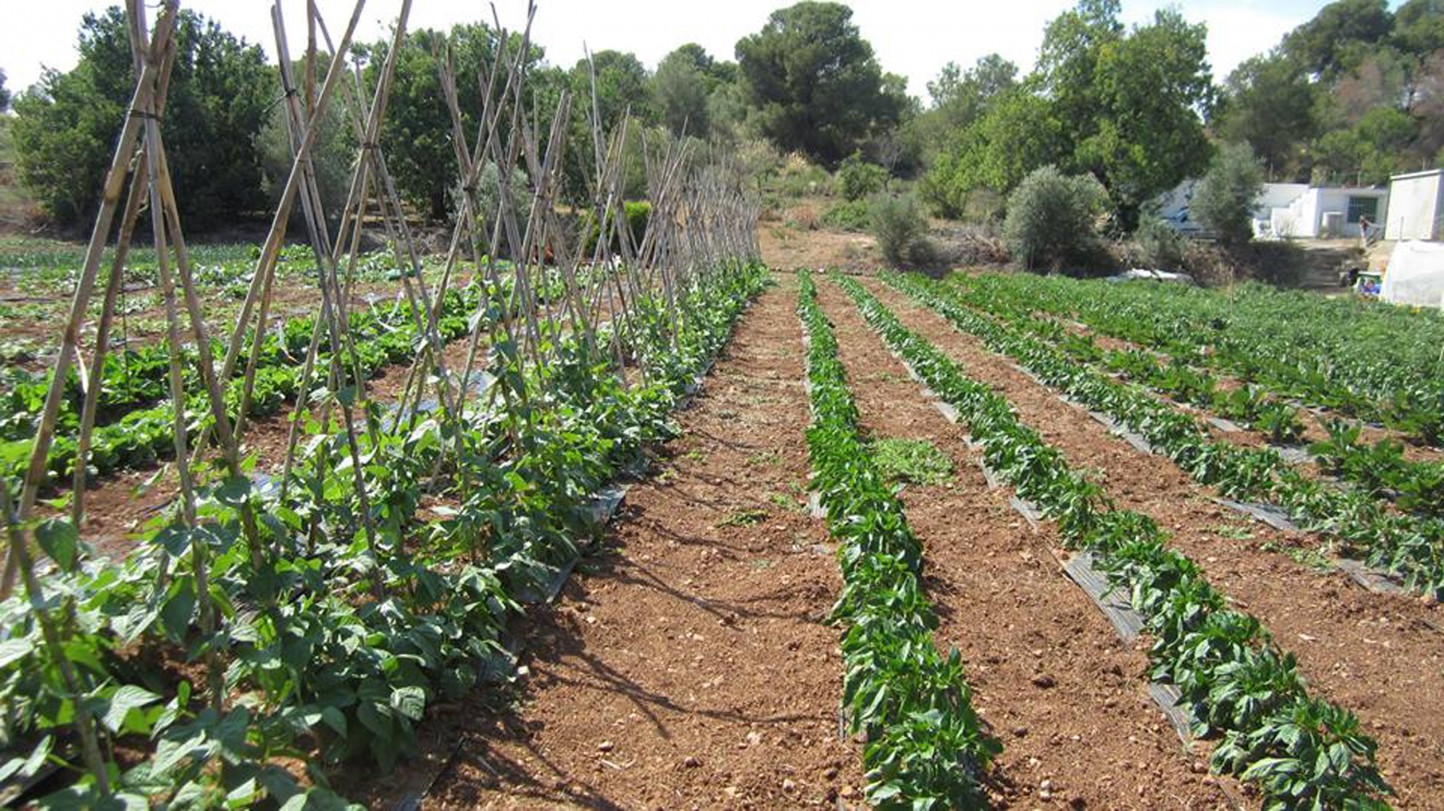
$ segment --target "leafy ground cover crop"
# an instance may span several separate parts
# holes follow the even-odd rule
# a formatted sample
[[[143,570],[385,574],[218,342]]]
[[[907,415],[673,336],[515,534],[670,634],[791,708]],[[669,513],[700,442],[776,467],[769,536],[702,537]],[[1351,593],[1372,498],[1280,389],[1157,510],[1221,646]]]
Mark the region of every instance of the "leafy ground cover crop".
[[[1193,716],[1195,735],[1219,735],[1211,766],[1255,784],[1264,796],[1264,808],[1385,808],[1390,789],[1375,765],[1376,742],[1362,732],[1357,717],[1309,694],[1292,655],[1282,650],[1254,616],[1229,608],[1225,597],[1208,585],[1196,563],[1168,547],[1168,537],[1148,516],[1114,507],[1103,489],[1072,468],[1036,431],[1020,423],[1005,398],[969,377],[951,359],[911,331],[855,280],[834,276],[862,311],[866,320],[938,395],[959,410],[972,438],[983,445],[985,461],[1025,499],[1039,506],[1056,524],[1069,547],[1090,552],[1115,589],[1126,591],[1134,608],[1144,617],[1154,678],[1177,684]]]
[[[342,806],[327,780],[327,767],[344,760],[371,761],[384,770],[414,750],[416,729],[432,704],[511,677],[514,663],[502,640],[505,626],[577,553],[575,541],[595,529],[588,499],[651,441],[673,431],[667,414],[726,341],[738,316],[767,281],[760,266],[734,266],[679,291],[671,309],[661,300],[639,304],[628,342],[644,378],[628,385],[592,351],[591,336],[553,334],[553,363],[523,367],[513,346],[493,346],[497,384],[516,407],[478,407],[397,425],[369,406],[357,465],[338,422],[309,424],[304,451],[280,493],[243,476],[202,481],[195,525],[167,516],[145,528],[142,549],[120,564],[92,558],[68,521],[39,521],[34,535],[54,566],[47,574],[22,554],[25,594],[0,603],[0,750],[0,775],[22,781],[57,766],[70,784],[38,800],[39,807],[236,807],[262,804],[291,809]],[[447,498],[444,520],[427,522],[418,515],[424,496]]]
[[[817,488],[832,536],[839,541],[838,559],[844,577],[844,589],[832,617],[847,627],[842,644],[845,668],[843,700],[853,732],[863,732],[868,801],[878,809],[933,809],[986,807],[978,786],[1001,745],[980,728],[957,650],[940,655],[931,636],[938,622],[921,584],[922,547],[908,528],[902,507],[858,431],[858,415],[837,350],[833,329],[818,305],[815,282],[801,274],[799,310],[808,340],[806,363],[813,419],[806,436]]]
[[[1021,305],[1080,321],[1096,331],[1166,353],[1190,365],[1207,366],[1263,388],[1273,394],[1362,419],[1379,421],[1423,443],[1438,447],[1444,440],[1444,362],[1438,348],[1444,344],[1444,321],[1434,312],[1418,312],[1384,303],[1345,298],[1328,298],[1300,291],[1281,291],[1259,284],[1242,285],[1224,293],[1178,285],[1115,284],[1023,275],[989,275],[968,280],[965,285],[1012,297]]]
[[[1342,487],[1306,475],[1271,449],[1244,447],[1212,438],[1201,421],[1161,401],[1139,387],[1115,380],[1101,371],[1079,363],[1061,349],[957,301],[942,284],[890,273],[884,280],[941,314],[959,329],[980,339],[989,349],[1012,358],[1042,382],[1139,433],[1198,482],[1216,487],[1228,497],[1280,505],[1302,526],[1330,534],[1344,545],[1346,553],[1360,556],[1369,564],[1397,575],[1411,588],[1438,597],[1444,594],[1444,520],[1426,514],[1398,513],[1363,486]]]
[[[951,479],[953,472],[952,462],[936,445],[925,440],[898,438],[883,438],[872,441],[868,446],[878,468],[888,481],[932,485],[942,484]]]

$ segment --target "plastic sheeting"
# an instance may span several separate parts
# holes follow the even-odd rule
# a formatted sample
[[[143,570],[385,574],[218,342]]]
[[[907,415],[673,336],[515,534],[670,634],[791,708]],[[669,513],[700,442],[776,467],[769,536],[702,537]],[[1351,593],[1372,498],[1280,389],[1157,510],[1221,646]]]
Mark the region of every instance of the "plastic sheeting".
[[[1380,293],[1380,299],[1397,304],[1437,308],[1444,307],[1444,242],[1405,241],[1395,246],[1385,273]]]

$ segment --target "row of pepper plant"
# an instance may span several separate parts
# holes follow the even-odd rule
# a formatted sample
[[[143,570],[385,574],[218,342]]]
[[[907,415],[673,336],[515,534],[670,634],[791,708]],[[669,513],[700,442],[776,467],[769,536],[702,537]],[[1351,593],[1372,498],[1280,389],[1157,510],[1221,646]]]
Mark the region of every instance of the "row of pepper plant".
[[[1444,324],[1435,314],[1350,298],[1329,298],[1298,291],[1281,291],[1259,284],[1243,284],[1227,294],[1180,285],[1112,284],[1055,277],[989,275],[968,280],[964,285],[1012,297],[1021,305],[1079,321],[1098,332],[1168,354],[1189,365],[1210,367],[1288,398],[1353,417],[1381,422],[1419,442],[1438,447],[1444,442],[1444,359],[1437,348],[1444,342]]]
[[[888,274],[885,281],[947,318],[955,327],[980,339],[989,349],[1011,358],[1045,384],[1136,432],[1198,482],[1212,486],[1230,498],[1278,505],[1305,529],[1323,532],[1338,540],[1343,554],[1360,557],[1372,566],[1393,574],[1409,587],[1427,595],[1444,596],[1444,521],[1435,516],[1398,511],[1386,500],[1376,499],[1369,487],[1339,485],[1310,475],[1271,448],[1246,447],[1213,437],[1204,422],[1160,400],[1141,387],[1123,382],[1076,360],[1065,351],[1012,325],[1005,314],[998,318],[984,315],[959,301],[946,286],[911,276]]]
[[[987,807],[979,786],[1001,745],[980,728],[957,649],[941,655],[932,638],[938,622],[921,584],[922,547],[907,525],[902,505],[878,469],[858,428],[858,414],[838,352],[833,328],[820,309],[814,280],[801,274],[799,309],[808,343],[806,360],[812,413],[807,439],[816,489],[831,533],[839,542],[838,558],[845,582],[831,617],[846,626],[842,647],[845,664],[844,705],[853,732],[865,732],[866,799],[879,809],[927,809]]]
[[[1005,398],[967,375],[957,364],[906,326],[856,280],[835,276],[873,327],[940,398],[957,408],[972,438],[982,445],[985,464],[1058,525],[1060,536],[1069,548],[1088,551],[1115,589],[1126,591],[1151,640],[1152,678],[1177,685],[1192,716],[1194,734],[1219,738],[1210,759],[1214,770],[1239,776],[1262,792],[1265,809],[1322,808],[1384,809],[1390,789],[1375,766],[1376,743],[1360,731],[1356,716],[1309,693],[1292,655],[1280,649],[1256,617],[1229,608],[1226,598],[1207,583],[1196,563],[1168,546],[1168,536],[1146,515],[1115,507],[1103,489],[1068,464],[1061,453],[1020,421]]]
[[[595,531],[590,495],[637,457],[644,443],[672,434],[668,413],[728,338],[733,324],[768,278],[758,265],[733,264],[699,274],[666,304],[651,293],[632,310],[627,352],[644,374],[629,384],[597,350],[611,342],[610,326],[583,334],[545,326],[550,362],[529,365],[510,341],[495,341],[489,351],[498,397],[476,398],[458,413],[395,424],[369,403],[357,477],[339,421],[311,424],[288,489],[259,488],[246,476],[219,476],[199,488],[198,521],[167,515],[147,527],[134,554],[119,564],[89,554],[70,523],[56,518],[9,529],[30,532],[55,567],[43,574],[20,542],[24,593],[0,604],[0,782],[60,786],[36,801],[38,807],[236,807],[267,803],[290,809],[341,804],[328,781],[328,767],[357,758],[387,768],[416,749],[415,729],[435,703],[455,700],[479,685],[510,680],[515,668],[504,634],[508,622],[578,554],[576,541]],[[259,517],[255,542],[244,539],[245,514]],[[7,483],[2,508],[13,509]],[[306,764],[300,776],[286,764]]]
[[[1162,362],[1153,352],[1135,348],[1107,351],[1100,348],[1092,335],[1070,332],[1054,319],[1037,316],[1031,307],[989,285],[972,289],[957,284],[950,289],[956,299],[990,315],[1006,318],[1010,325],[1026,330],[1083,363],[1099,366],[1180,402],[1191,404],[1242,423],[1265,435],[1273,444],[1295,445],[1306,433],[1298,407],[1254,384],[1246,384],[1228,391],[1205,366],[1190,364],[1174,356]],[[1325,421],[1328,438],[1309,447],[1320,463],[1323,472],[1365,489],[1373,497],[1396,504],[1402,510],[1437,517],[1444,515],[1444,462],[1408,460],[1403,443],[1389,436],[1368,444],[1361,440],[1362,428],[1355,422],[1334,418]]]

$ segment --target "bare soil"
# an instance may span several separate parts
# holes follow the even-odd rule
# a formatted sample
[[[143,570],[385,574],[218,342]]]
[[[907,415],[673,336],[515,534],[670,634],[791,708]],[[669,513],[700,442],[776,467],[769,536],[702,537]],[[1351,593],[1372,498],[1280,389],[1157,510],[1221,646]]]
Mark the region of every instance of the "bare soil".
[[[979,714],[1004,745],[991,798],[996,806],[1024,808],[1059,803],[1076,808],[1228,808],[1220,779],[1207,774],[1208,744],[1196,743],[1189,752],[1147,694],[1147,657],[1140,647],[1124,645],[1104,616],[1059,567],[1063,552],[1052,524],[1043,524],[1035,534],[1008,505],[1006,489],[991,490],[966,444],[965,429],[946,420],[923,396],[920,388],[864,320],[849,298],[832,283],[820,284],[820,300],[837,330],[840,357],[845,365],[865,429],[871,436],[930,440],[954,461],[955,478],[942,486],[907,486],[902,492],[910,527],[925,546],[928,593],[942,617],[937,642],[961,650]]]
[[[1234,513],[1210,500],[1216,493],[1195,483],[1165,458],[1138,451],[1075,408],[933,313],[872,279],[868,287],[909,326],[959,362],[969,375],[995,388],[1013,404],[1023,422],[1035,428],[1077,468],[1090,471],[1120,506],[1147,514],[1172,534],[1172,544],[1200,564],[1211,582],[1238,608],[1257,615],[1283,648],[1296,654],[1313,692],[1357,713],[1365,729],[1380,742],[1378,760],[1402,807],[1433,807],[1444,793],[1444,643],[1439,609],[1423,600],[1368,592],[1340,572],[1324,572],[1278,552],[1318,541],[1294,537],[1259,524],[1244,524]]]
[[[436,739],[438,747],[456,741],[424,802],[427,808],[758,808],[853,805],[861,799],[860,751],[853,741],[839,739],[837,718],[842,673],[837,630],[824,622],[841,583],[824,530],[803,509],[808,462],[802,434],[809,418],[803,387],[795,288],[787,282],[755,303],[690,409],[678,415],[684,434],[661,450],[661,473],[633,487],[601,545],[555,604],[530,610],[522,632],[527,648],[521,702],[512,710],[468,706]],[[403,775],[371,788],[374,807],[385,807],[409,780]]]
[[[842,268],[858,270],[877,266],[880,262],[875,240],[870,235],[822,229],[807,230],[776,222],[764,222],[759,225],[758,234],[763,260],[770,267],[780,270]]]

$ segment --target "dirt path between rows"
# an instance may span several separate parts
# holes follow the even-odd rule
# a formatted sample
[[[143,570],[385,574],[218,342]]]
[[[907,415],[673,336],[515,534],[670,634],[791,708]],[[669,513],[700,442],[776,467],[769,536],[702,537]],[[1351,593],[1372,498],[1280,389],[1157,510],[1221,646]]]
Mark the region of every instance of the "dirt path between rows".
[[[1238,607],[1258,616],[1284,649],[1294,652],[1314,692],[1357,713],[1365,730],[1380,742],[1379,762],[1402,807],[1435,807],[1444,793],[1444,636],[1434,629],[1444,624],[1439,610],[1413,598],[1372,594],[1339,572],[1321,573],[1276,551],[1298,544],[1300,539],[1244,520],[1208,499],[1216,493],[1193,482],[1168,459],[1138,451],[1090,418],[1082,409],[1070,405],[934,313],[872,278],[867,286],[907,325],[957,361],[969,375],[993,387],[1012,403],[1023,422],[1033,427],[1076,468],[1091,471],[1119,506],[1148,514],[1172,535],[1172,545],[1201,565],[1211,583]]]
[[[866,432],[874,438],[895,437],[928,440],[952,457],[955,479],[941,486],[908,486],[901,492],[910,525],[925,547],[928,592],[942,617],[937,643],[962,651],[979,714],[1005,745],[992,798],[1000,806],[1032,807],[1039,802],[1082,808],[1140,809],[1228,807],[1218,779],[1207,774],[1207,745],[1185,753],[1175,732],[1147,695],[1147,654],[1121,642],[1107,620],[1061,570],[1051,552],[1059,546],[1054,528],[1047,523],[1035,534],[1007,504],[1008,490],[990,490],[965,443],[965,430],[943,418],[837,285],[825,281],[819,288],[821,302],[837,330],[839,348]]]
[[[861,799],[860,751],[854,742],[838,740],[838,718],[842,672],[837,629],[823,623],[841,583],[824,527],[805,514],[807,400],[804,392],[795,284],[786,277],[752,306],[691,408],[677,415],[685,434],[665,446],[653,477],[631,489],[598,555],[586,560],[555,605],[528,610],[522,702],[510,713],[466,706],[452,724],[428,727],[427,736],[459,741],[457,753],[427,796],[425,808],[762,808],[853,805]]]

